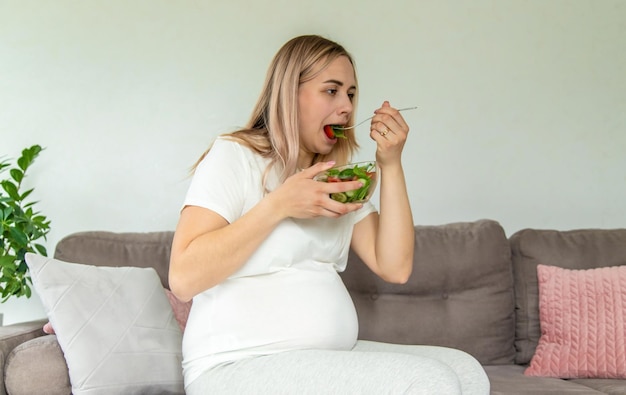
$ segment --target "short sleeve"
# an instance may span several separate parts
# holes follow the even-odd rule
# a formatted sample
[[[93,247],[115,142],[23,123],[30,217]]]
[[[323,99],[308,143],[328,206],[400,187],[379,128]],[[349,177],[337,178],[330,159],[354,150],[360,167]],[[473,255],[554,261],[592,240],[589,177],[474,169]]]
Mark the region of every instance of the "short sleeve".
[[[209,209],[215,212],[231,223],[242,215],[245,202],[247,183],[241,181],[249,179],[250,167],[243,146],[233,141],[218,138],[214,143],[209,152],[197,166],[184,201],[184,206],[197,206]]]
[[[364,203],[362,208],[354,212],[353,223],[354,224],[358,223],[370,214],[377,211],[374,205],[369,201],[368,201]]]

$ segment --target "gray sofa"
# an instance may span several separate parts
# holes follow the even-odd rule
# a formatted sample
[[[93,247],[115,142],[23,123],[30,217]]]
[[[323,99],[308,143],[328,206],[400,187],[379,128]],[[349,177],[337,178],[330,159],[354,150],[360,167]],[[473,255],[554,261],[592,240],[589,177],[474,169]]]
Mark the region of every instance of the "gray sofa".
[[[413,275],[406,285],[387,284],[377,278],[351,254],[347,269],[342,275],[356,306],[360,323],[360,338],[365,339],[408,344],[432,344],[458,348],[472,354],[483,364],[491,382],[492,394],[626,394],[626,380],[612,379],[565,379],[525,376],[524,371],[535,351],[540,335],[536,265],[540,263],[574,269],[626,265],[626,229],[587,229],[564,231],[524,229],[508,237],[499,223],[490,219],[471,222],[416,227],[414,267]],[[0,327],[0,375],[3,379],[0,394],[70,394],[71,388],[63,353],[54,335],[47,335],[41,330],[46,320]],[[99,232],[74,233],[59,241],[55,251],[55,258],[70,262],[78,262],[96,265],[154,267],[167,288],[167,269],[172,232],[128,233]]]

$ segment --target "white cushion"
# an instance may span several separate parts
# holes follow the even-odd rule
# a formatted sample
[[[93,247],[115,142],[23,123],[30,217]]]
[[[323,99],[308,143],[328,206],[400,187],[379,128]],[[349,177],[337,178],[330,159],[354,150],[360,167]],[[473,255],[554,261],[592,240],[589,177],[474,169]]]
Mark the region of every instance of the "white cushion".
[[[182,334],[155,270],[151,268],[125,267],[104,267],[65,262],[29,253],[26,257],[35,289],[54,328],[68,366],[73,395],[126,394],[184,394],[181,363],[182,357]]]

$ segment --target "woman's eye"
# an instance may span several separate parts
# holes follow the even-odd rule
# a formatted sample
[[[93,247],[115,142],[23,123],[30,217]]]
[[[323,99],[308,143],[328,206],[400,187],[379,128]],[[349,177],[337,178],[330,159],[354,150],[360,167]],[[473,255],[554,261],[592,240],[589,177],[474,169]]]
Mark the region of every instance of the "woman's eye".
[[[336,95],[337,91],[337,89],[328,89],[327,92],[328,93],[331,95]]]
[[[348,96],[351,102],[352,100],[353,102],[355,95],[354,93],[348,93]]]

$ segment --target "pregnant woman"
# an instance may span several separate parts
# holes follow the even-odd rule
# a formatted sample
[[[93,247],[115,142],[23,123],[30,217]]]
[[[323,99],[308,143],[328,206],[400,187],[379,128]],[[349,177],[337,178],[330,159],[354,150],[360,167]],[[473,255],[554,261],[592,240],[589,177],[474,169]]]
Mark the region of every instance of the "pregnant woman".
[[[197,162],[175,232],[169,272],[171,290],[182,301],[194,300],[183,338],[183,367],[187,394],[489,394],[489,382],[479,363],[467,353],[443,347],[397,345],[357,340],[358,326],[354,305],[337,272],[345,270],[350,247],[384,281],[405,284],[412,272],[414,229],[401,158],[409,128],[399,111],[385,101],[372,117],[369,136],[376,142],[380,195],[379,210],[371,203],[336,202],[330,195],[358,189],[363,184],[358,180],[334,183],[316,182],[312,177],[332,167],[348,163],[358,147],[353,129],[344,130],[341,137],[327,131],[353,125],[358,86],[352,57],[341,45],[319,36],[311,35],[292,38],[275,55],[251,118],[244,128],[218,137]]]

